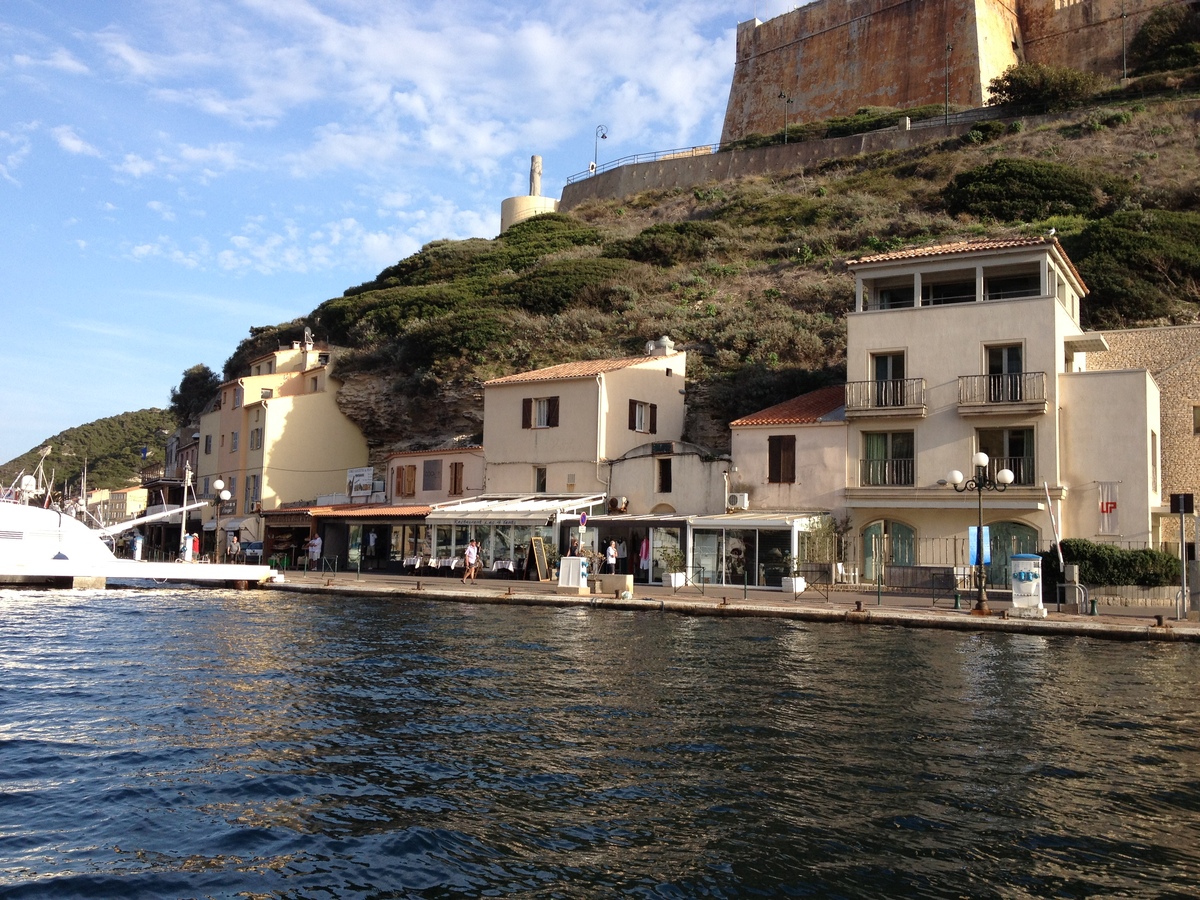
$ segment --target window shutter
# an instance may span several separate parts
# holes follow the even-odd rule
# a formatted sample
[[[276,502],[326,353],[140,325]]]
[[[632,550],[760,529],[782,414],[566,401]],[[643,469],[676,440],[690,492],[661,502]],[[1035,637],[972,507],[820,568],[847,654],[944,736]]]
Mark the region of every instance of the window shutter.
[[[768,436],[768,483],[775,484],[780,483],[782,475],[781,470],[781,455],[780,438],[776,436]]]
[[[653,434],[657,434],[657,404],[649,404],[649,433]]]
[[[637,408],[638,404],[636,400],[630,398],[628,405],[628,429],[632,431],[637,431]]]
[[[784,483],[792,484],[796,482],[795,436],[785,436],[781,443],[781,478]]]
[[[522,401],[522,410],[521,427],[524,429],[530,429],[532,426],[532,416],[533,402],[532,398],[524,398]]]
[[[547,427],[559,427],[559,396],[548,398],[547,417]]]

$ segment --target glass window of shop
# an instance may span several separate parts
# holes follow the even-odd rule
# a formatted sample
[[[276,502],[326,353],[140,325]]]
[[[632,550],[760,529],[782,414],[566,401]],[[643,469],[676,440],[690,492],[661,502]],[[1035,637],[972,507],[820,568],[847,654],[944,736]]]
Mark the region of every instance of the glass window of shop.
[[[760,533],[758,529],[696,529],[693,533],[693,563],[695,576],[705,583],[736,585],[759,585],[758,552]],[[768,535],[767,544],[771,544],[769,537],[772,533],[764,531],[762,535]],[[789,532],[778,532],[787,540]]]
[[[790,574],[790,562],[792,541],[791,532],[787,530],[763,530],[758,532],[758,553],[756,567],[758,585],[778,587],[782,585],[782,578]]]
[[[679,528],[652,528],[651,533],[651,563],[650,578],[651,582],[661,582],[664,573],[668,571],[667,567],[663,559],[664,553],[679,552],[681,548]]]

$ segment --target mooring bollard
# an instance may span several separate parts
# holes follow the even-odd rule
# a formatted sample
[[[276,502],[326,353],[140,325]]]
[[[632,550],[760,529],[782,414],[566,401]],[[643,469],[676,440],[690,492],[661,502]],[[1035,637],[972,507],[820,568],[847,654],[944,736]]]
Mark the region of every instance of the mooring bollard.
[[[954,596],[954,610],[961,610],[961,592],[956,592]]]
[[[863,608],[861,600],[855,600],[855,612],[861,612]]]

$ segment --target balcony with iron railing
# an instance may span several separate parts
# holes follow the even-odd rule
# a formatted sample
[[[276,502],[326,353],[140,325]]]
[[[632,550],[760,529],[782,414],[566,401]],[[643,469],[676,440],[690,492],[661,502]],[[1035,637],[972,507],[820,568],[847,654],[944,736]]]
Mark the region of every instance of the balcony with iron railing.
[[[1035,484],[1034,460],[1033,456],[989,456],[987,471],[988,479],[996,480],[997,473],[1003,469],[1007,469],[1012,472],[1014,477],[1011,486],[1029,486]]]
[[[859,417],[924,417],[926,413],[926,387],[924,378],[909,378],[854,382],[846,383],[846,414],[848,418]]]
[[[1048,405],[1046,372],[1026,372],[1008,374],[959,376],[959,398],[958,405],[960,414],[978,415],[1024,413],[1046,413]]]
[[[862,459],[860,463],[860,487],[910,487],[914,486],[915,460],[911,459]]]

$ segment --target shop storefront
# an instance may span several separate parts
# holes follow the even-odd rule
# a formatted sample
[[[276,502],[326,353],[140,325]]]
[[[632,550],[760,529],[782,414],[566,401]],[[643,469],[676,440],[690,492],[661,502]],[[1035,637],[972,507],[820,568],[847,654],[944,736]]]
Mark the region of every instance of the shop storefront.
[[[558,547],[562,521],[579,520],[579,515],[603,508],[604,494],[582,497],[478,497],[468,500],[434,506],[426,520],[431,530],[432,546],[431,554],[435,561],[456,559],[462,556],[469,541],[478,540],[485,571],[518,577],[526,575],[531,539],[540,537],[546,546],[548,559],[556,560],[563,548]]]
[[[779,587],[797,559],[802,557],[800,535],[819,524],[825,516],[821,513],[804,513],[792,515],[757,513],[732,513],[723,515],[678,517],[647,515],[640,516],[606,515],[590,519],[583,533],[586,544],[601,553],[610,541],[624,542],[630,553],[623,574],[633,574],[636,582],[658,584],[663,582],[663,575],[674,568],[681,554],[689,583],[755,587]],[[577,527],[570,536],[578,537]]]

